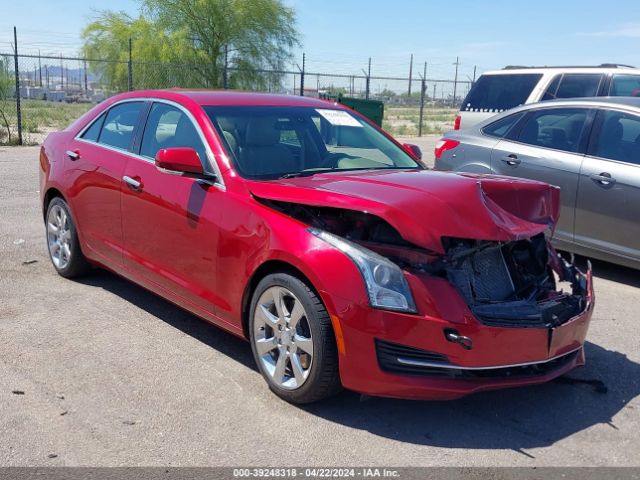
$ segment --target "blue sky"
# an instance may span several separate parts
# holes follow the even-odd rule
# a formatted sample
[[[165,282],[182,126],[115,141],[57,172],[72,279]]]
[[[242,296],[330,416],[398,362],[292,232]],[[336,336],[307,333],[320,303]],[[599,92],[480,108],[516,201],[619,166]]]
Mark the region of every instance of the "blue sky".
[[[461,79],[472,75],[473,67],[477,66],[479,72],[512,64],[594,64],[612,62],[640,65],[640,0],[619,0],[612,3],[613,8],[603,7],[604,3],[590,0],[538,0],[534,2],[491,0],[422,1],[418,0],[284,0],[296,9],[303,47],[297,54],[300,63],[302,49],[306,52],[308,69],[315,71],[358,73],[366,66],[368,58],[372,57],[372,74],[408,76],[409,57],[413,52],[417,70],[421,71],[424,61],[428,62],[428,77],[452,78],[456,55],[461,59]],[[40,51],[55,54],[76,52],[79,45],[79,32],[97,11],[106,7],[137,14],[138,4],[135,0],[96,1],[92,0],[0,0],[0,52],[11,51],[12,26],[17,25],[22,52]]]

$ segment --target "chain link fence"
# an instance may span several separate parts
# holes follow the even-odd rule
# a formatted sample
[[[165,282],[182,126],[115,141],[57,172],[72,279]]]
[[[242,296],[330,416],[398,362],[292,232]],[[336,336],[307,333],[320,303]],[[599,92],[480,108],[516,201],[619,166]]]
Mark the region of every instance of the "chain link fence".
[[[385,104],[384,128],[393,135],[410,136],[441,133],[452,128],[458,106],[472,83],[454,79],[404,78],[380,75],[370,76],[363,72],[354,75],[305,71],[304,67],[295,71],[254,70],[233,68],[212,64],[180,64],[134,61],[111,61],[78,57],[0,53],[0,144],[39,144],[49,132],[64,128],[75,119],[94,105],[119,92],[137,89],[186,88],[224,88],[315,97],[343,95],[349,97],[379,100]]]

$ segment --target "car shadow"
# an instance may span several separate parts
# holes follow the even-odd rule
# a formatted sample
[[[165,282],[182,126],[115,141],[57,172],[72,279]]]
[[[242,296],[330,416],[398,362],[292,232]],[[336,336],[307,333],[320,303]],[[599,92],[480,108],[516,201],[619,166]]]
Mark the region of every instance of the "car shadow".
[[[155,294],[125,279],[105,270],[97,269],[90,275],[77,280],[81,283],[106,290],[137,306],[175,328],[226,355],[246,367],[257,371],[249,343],[219,328],[175,305]]]
[[[324,402],[299,407],[308,413],[345,426],[366,431],[379,436],[407,443],[452,448],[491,449],[510,449],[531,457],[527,449],[549,446],[580,431],[603,423],[614,429],[619,429],[612,418],[625,408],[633,409],[629,402],[640,394],[640,364],[631,361],[624,354],[587,342],[585,346],[587,365],[547,384],[528,387],[481,393],[453,401],[416,401],[366,397],[347,391]],[[233,359],[258,374],[249,345],[244,341],[200,319],[143,288],[106,271],[99,270],[94,274],[81,280],[84,284],[105,289],[138,306],[163,321]]]
[[[532,456],[523,450],[551,445],[575,433],[598,424],[606,424],[613,429],[618,429],[612,418],[624,408],[634,409],[628,403],[640,394],[640,364],[630,361],[626,355],[586,342],[587,365],[547,384],[477,394],[458,400],[444,402],[399,400],[379,398],[362,399],[359,395],[347,393],[323,403],[306,406],[305,410],[328,420],[353,428],[364,430],[376,435],[404,442],[449,448],[488,449],[510,449]]]

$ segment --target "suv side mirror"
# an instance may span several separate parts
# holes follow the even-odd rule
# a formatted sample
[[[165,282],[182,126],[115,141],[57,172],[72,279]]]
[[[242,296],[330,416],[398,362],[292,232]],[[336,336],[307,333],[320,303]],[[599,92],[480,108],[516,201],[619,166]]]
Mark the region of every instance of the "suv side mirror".
[[[420,160],[422,159],[422,152],[419,146],[412,144],[405,143],[403,146],[410,154]]]
[[[197,153],[193,148],[185,147],[176,147],[174,148],[168,148],[159,150],[155,157],[155,164],[157,168],[167,170],[174,172],[198,175],[203,175],[204,171],[199,157]]]

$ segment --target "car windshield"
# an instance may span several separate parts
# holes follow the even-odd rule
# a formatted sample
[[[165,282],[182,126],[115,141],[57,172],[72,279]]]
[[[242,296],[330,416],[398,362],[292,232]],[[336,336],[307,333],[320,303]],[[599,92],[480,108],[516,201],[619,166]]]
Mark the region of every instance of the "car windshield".
[[[332,108],[329,103],[326,108],[261,106],[208,106],[204,108],[224,142],[239,174],[244,177],[255,179],[274,179],[310,175],[325,171],[373,169],[423,169],[406,152],[361,118],[346,111]]]

